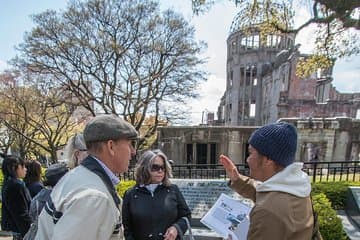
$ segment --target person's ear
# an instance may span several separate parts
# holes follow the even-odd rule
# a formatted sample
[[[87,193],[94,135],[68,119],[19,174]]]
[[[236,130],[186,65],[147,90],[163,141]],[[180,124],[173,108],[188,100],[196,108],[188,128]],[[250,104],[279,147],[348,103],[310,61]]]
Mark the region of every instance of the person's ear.
[[[268,158],[269,162],[268,160],[268,166],[272,168],[275,172],[277,172],[283,169],[285,167],[283,167],[277,163],[275,161]]]
[[[274,167],[275,163],[275,162],[268,157],[267,156],[263,156],[263,160],[264,164],[268,167]]]
[[[80,153],[80,151],[79,150],[75,150],[74,153],[74,155],[77,159]]]
[[[115,154],[114,148],[115,142],[112,140],[108,140],[106,144],[106,147],[111,156],[114,156]]]

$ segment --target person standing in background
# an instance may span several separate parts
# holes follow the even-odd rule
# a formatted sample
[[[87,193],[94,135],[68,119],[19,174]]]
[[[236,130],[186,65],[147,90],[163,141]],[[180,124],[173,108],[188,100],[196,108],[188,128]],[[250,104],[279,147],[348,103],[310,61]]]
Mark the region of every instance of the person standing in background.
[[[86,146],[84,138],[82,133],[77,133],[69,139],[65,148],[64,153],[65,151],[65,156],[68,168],[72,169],[79,165],[83,159],[85,159],[88,155]]]
[[[29,215],[29,209],[31,198],[30,194],[24,183],[21,179],[25,177],[26,173],[25,161],[18,157],[6,155],[4,158],[2,165],[2,170],[4,178],[3,186],[1,191],[2,197],[1,220],[1,229],[5,231],[12,231],[14,235],[14,239],[21,239],[25,235],[29,228],[31,223],[31,219]]]
[[[33,223],[35,221],[43,208],[45,204],[50,197],[50,192],[51,194],[52,189],[61,178],[69,171],[65,163],[56,163],[51,165],[46,169],[45,174],[45,179],[44,183],[45,187],[32,199],[30,206],[29,214],[32,219]]]
[[[32,161],[27,161],[25,164],[27,170],[26,175],[24,179],[25,184],[29,191],[32,198],[44,188],[44,186],[41,180],[41,176],[42,170],[40,162],[35,160],[30,160]]]
[[[68,171],[68,169],[65,163],[58,163],[51,165],[46,169],[45,174],[45,179],[44,183],[45,187],[31,200],[29,214],[32,220],[32,223],[29,230],[24,237],[24,240],[31,240],[35,239],[38,227],[38,217],[45,205],[47,201],[49,201],[52,189],[56,184]]]

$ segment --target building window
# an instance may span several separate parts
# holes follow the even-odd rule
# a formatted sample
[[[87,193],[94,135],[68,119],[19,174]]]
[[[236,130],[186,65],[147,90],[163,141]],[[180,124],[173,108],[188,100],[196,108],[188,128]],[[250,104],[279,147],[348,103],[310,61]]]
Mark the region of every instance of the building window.
[[[233,85],[233,70],[231,70],[229,74],[229,86],[232,87]]]
[[[316,87],[316,102],[319,103],[323,103],[325,102],[324,95],[324,85],[322,84],[318,85]]]
[[[255,117],[256,105],[255,103],[251,103],[250,108],[250,117]]]
[[[319,80],[322,76],[321,77],[322,71],[321,67],[320,69],[319,67],[317,70],[317,77]]]
[[[254,48],[259,48],[259,41],[260,43],[259,39],[259,35],[254,35],[253,42],[254,40],[253,45],[254,43]]]
[[[203,144],[197,143],[196,146],[196,164],[207,164],[207,144]]]
[[[360,109],[357,109],[356,115],[356,119],[360,119]]]
[[[267,39],[266,46],[270,47],[272,44],[272,35],[267,35]]]
[[[193,144],[186,144],[186,159],[187,164],[191,164],[195,163],[193,161]]]
[[[217,164],[216,149],[216,143],[210,143],[210,164]]]
[[[245,48],[246,46],[246,37],[242,37],[241,40],[241,46]]]
[[[233,54],[236,53],[236,40],[233,40],[231,44],[232,46],[232,52]]]

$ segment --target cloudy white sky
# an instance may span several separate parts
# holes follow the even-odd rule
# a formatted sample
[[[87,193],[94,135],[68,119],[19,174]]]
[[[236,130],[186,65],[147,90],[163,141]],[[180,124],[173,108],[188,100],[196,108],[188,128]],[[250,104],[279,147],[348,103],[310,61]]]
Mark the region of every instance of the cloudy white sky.
[[[180,12],[195,26],[197,39],[207,42],[208,47],[203,56],[208,59],[207,63],[204,68],[209,74],[207,81],[199,87],[200,98],[189,103],[189,110],[191,108],[191,119],[188,123],[189,125],[201,123],[202,113],[206,111],[211,112],[216,112],[219,101],[225,90],[226,64],[226,41],[232,21],[238,10],[227,0],[213,6],[209,12],[200,16],[193,16],[191,9],[191,0],[160,0],[161,8],[172,8]],[[56,10],[65,8],[68,1],[64,0],[0,0],[1,5],[0,12],[0,72],[6,68],[6,62],[16,55],[14,47],[22,41],[25,31],[30,31],[33,26],[30,15],[42,12],[47,9],[54,9]],[[334,84],[337,89],[342,92],[360,92],[360,55],[349,59],[345,59],[337,62],[334,68]],[[300,51],[306,53],[310,53],[313,45],[312,40],[312,33],[309,29],[300,33],[296,41],[302,44]],[[306,17],[302,15],[298,18],[302,20]]]

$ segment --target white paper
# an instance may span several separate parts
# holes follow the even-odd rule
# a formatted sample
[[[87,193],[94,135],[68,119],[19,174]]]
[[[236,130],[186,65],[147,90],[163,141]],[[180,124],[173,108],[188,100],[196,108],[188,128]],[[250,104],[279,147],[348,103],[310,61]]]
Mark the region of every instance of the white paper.
[[[232,240],[246,240],[250,222],[249,219],[249,214],[251,210],[251,207],[245,204],[238,199],[234,199],[225,194],[222,193],[215,203],[211,208],[204,216],[200,221],[205,225],[223,237],[227,239],[231,235]]]

